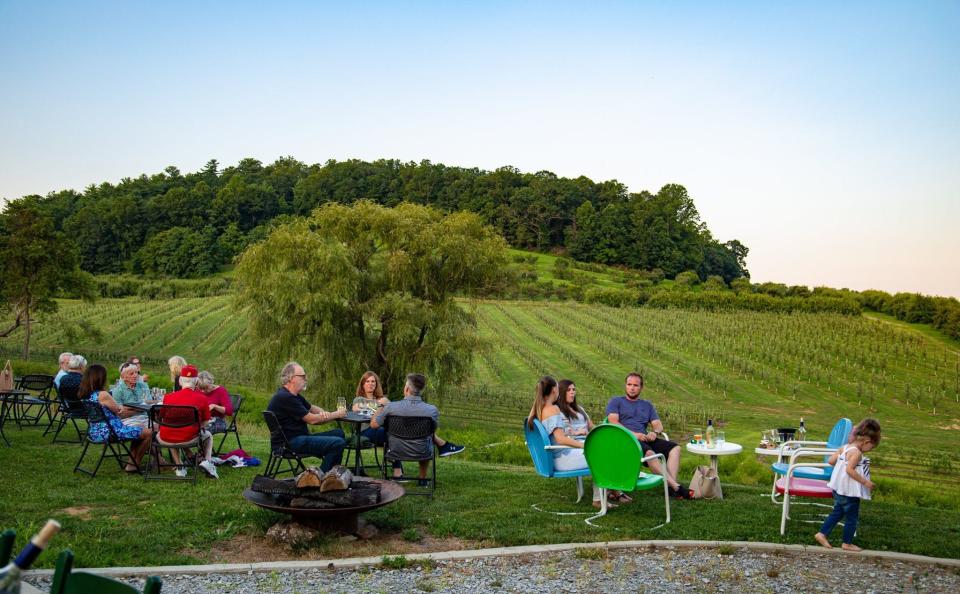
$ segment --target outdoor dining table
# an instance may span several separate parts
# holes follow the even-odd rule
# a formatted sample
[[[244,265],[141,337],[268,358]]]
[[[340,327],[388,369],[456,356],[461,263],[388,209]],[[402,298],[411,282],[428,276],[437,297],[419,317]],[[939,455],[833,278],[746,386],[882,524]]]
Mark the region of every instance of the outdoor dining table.
[[[365,476],[365,473],[361,458],[361,429],[363,425],[370,422],[372,415],[364,415],[350,410],[346,415],[339,420],[349,423],[353,425],[353,439],[348,442],[348,449],[353,449],[355,453],[353,467],[352,471],[355,476]]]
[[[735,455],[741,453],[743,449],[741,445],[731,442],[726,442],[722,445],[716,445],[709,447],[704,444],[687,443],[686,448],[688,452],[699,455],[708,455],[710,458],[710,465],[716,472],[718,468],[718,456]]]

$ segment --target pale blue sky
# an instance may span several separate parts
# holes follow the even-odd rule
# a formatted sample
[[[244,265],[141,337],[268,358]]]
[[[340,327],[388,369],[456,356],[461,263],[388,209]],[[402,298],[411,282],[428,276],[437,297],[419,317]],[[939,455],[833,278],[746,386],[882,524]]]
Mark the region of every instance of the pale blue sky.
[[[399,2],[363,4],[304,2],[35,2],[0,0],[0,197],[11,198],[157,172],[170,164],[191,172],[213,157],[226,165],[248,156],[268,162],[287,154],[309,163],[351,158],[421,160],[490,169],[509,164],[526,171],[549,170],[561,175],[621,180],[634,192],[673,182],[685,184],[716,238],[741,240],[752,249],[748,261],[754,280],[960,295],[960,2],[739,2],[504,3]]]

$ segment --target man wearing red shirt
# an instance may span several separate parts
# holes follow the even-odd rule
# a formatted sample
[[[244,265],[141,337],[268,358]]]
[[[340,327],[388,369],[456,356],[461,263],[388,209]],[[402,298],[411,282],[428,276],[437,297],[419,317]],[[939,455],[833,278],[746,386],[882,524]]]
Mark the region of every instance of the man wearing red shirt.
[[[210,420],[210,412],[207,398],[204,393],[194,390],[198,374],[197,368],[192,365],[186,365],[181,369],[180,378],[181,389],[165,396],[162,405],[187,406],[197,409],[201,428],[199,442],[204,452],[203,460],[199,463],[199,467],[211,478],[219,478],[215,467],[211,461],[212,453],[212,435],[202,427]],[[178,428],[161,426],[158,441],[163,445],[188,442],[197,437],[197,426],[191,425],[186,427]],[[186,468],[177,468],[176,472],[178,476],[186,476]],[[180,419],[174,419],[169,412],[164,417],[164,421],[180,421]],[[179,464],[179,451],[174,448],[173,453],[174,461]]]

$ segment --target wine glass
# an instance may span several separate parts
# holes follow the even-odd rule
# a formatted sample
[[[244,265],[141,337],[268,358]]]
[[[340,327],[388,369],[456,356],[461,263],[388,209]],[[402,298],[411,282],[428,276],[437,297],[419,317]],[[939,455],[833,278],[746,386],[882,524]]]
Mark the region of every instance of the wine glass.
[[[337,412],[341,412],[346,410],[346,402],[344,397],[338,397],[337,400]]]

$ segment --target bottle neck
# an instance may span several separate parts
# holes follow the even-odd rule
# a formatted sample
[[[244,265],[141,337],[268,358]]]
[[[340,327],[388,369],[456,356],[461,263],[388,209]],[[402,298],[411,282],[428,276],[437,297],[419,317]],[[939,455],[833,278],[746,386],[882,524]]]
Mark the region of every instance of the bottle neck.
[[[25,570],[29,569],[38,556],[43,551],[42,547],[36,545],[31,542],[19,554],[14,561],[14,564],[21,569]]]

